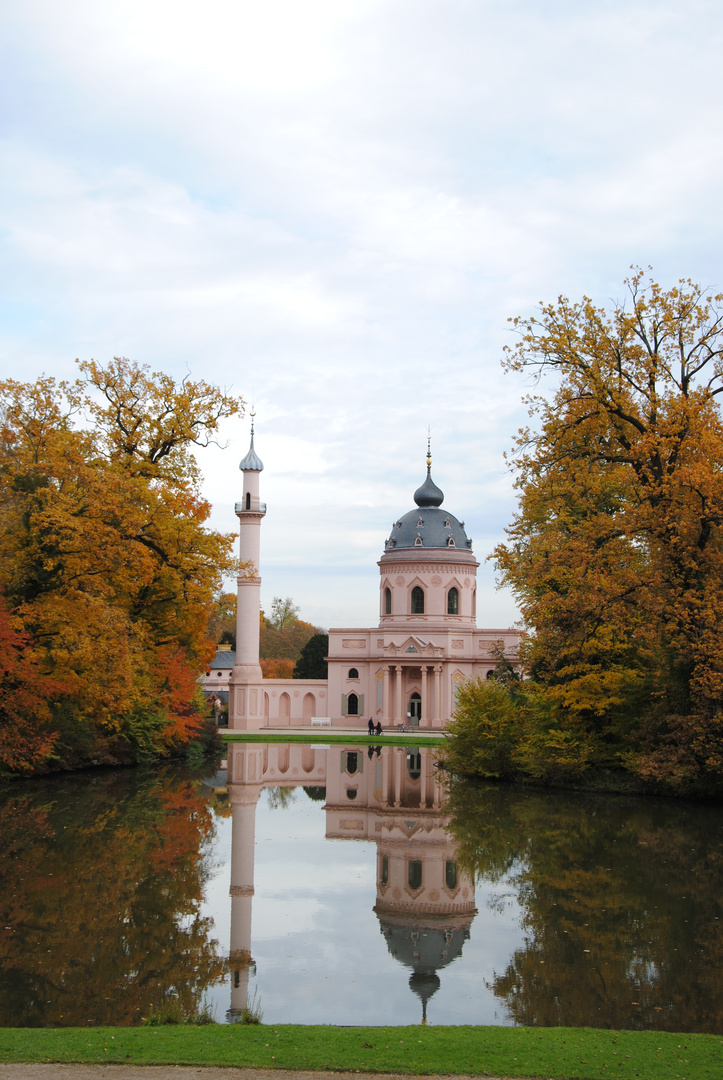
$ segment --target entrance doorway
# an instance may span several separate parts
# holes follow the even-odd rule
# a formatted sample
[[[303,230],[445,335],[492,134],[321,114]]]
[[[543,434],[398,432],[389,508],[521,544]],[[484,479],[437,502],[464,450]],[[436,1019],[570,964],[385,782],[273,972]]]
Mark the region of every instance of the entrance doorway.
[[[409,721],[412,725],[419,726],[421,718],[421,711],[422,703],[420,694],[415,692],[410,696],[409,703]]]

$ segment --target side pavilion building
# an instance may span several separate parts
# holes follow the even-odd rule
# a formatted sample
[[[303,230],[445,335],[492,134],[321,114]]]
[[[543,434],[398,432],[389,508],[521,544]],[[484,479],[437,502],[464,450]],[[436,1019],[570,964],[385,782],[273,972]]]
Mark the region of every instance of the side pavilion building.
[[[366,729],[369,718],[387,728],[403,723],[430,729],[442,729],[453,712],[457,688],[469,678],[489,677],[503,654],[514,665],[520,636],[515,629],[481,629],[477,627],[476,576],[478,565],[463,523],[443,507],[444,496],[431,477],[431,459],[428,448],[426,479],[413,495],[415,506],[395,522],[380,559],[379,624],[374,628],[329,630],[328,680],[264,680],[259,663],[260,529],[267,506],[259,500],[259,480],[263,465],[255,451],[252,425],[250,450],[239,465],[244,477],[242,501],[234,507],[240,523],[240,560],[245,568],[238,577],[237,644],[235,663],[229,679],[229,727],[248,730],[310,725],[312,718],[329,718],[333,726]]]

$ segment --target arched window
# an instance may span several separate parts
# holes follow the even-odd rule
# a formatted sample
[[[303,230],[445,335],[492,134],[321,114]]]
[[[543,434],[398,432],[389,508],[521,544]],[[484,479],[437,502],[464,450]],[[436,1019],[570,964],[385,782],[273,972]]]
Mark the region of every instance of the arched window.
[[[411,889],[416,890],[420,888],[422,884],[422,860],[410,860],[408,864],[408,884]]]
[[[347,715],[358,715],[358,696],[354,693],[348,694],[347,705]]]
[[[424,614],[424,592],[422,588],[416,585],[411,592],[411,614]]]
[[[251,505],[251,496],[250,492],[247,492],[246,497],[246,509],[250,511]]]
[[[384,595],[385,613],[387,615],[391,615],[392,611],[392,597],[390,588],[386,587]]]
[[[348,672],[348,679],[359,679],[359,674],[357,668],[350,668]]]
[[[452,861],[446,861],[445,866],[445,883],[448,889],[452,890],[456,888],[458,879],[456,862]]]
[[[458,615],[459,601],[459,595],[457,587],[453,587],[448,591],[447,604],[447,614],[452,615]]]

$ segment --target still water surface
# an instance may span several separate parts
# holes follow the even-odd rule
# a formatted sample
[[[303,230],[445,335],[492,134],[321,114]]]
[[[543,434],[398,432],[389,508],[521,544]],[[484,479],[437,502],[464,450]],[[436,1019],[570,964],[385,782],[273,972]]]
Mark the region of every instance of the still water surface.
[[[492,785],[459,787],[447,795],[438,784],[433,751],[380,747],[379,753],[356,748],[234,744],[226,773],[204,778],[126,770],[14,784],[0,792],[0,1026],[132,1024],[173,996],[188,1010],[208,1002],[218,1021],[233,1020],[249,995],[255,995],[266,1023],[409,1024],[426,1017],[430,1023],[560,1024],[723,1033],[723,808],[666,801],[524,790]]]

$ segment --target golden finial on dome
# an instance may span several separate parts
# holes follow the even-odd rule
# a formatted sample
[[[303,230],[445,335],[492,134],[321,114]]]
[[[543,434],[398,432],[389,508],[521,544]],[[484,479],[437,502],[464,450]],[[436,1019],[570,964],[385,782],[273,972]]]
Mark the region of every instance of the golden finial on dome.
[[[432,460],[431,455],[431,429],[428,425],[427,445],[427,456],[426,460],[427,468],[431,469]]]

